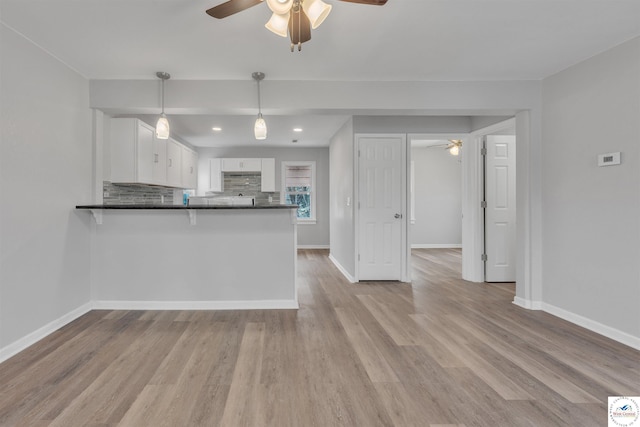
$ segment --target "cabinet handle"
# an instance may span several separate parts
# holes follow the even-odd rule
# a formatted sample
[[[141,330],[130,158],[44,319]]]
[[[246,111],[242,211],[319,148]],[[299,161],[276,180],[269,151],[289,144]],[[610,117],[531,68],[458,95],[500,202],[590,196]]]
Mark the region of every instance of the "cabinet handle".
[[[172,159],[171,158],[167,160],[169,160],[169,165],[167,166],[172,167]]]
[[[154,163],[158,163],[159,161],[159,159],[158,154],[154,154]]]
[[[193,174],[194,170],[193,171],[193,166],[191,166],[190,169],[190,173]]]

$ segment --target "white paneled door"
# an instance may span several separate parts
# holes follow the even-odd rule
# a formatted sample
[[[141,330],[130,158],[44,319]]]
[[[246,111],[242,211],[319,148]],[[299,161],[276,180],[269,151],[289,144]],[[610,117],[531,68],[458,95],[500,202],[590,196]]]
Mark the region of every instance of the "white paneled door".
[[[514,282],[516,277],[515,255],[516,245],[516,193],[515,189],[516,179],[516,143],[515,136],[497,135],[488,135],[486,140],[485,197],[486,202],[485,217],[485,249],[486,253],[485,278],[486,282]]]
[[[359,208],[358,226],[359,230],[359,265],[358,280],[401,280],[402,271],[403,243],[402,239],[404,215],[402,194],[403,152],[402,148],[404,141],[402,137],[387,137],[379,136],[371,137],[359,136],[358,140],[359,160],[358,166]]]

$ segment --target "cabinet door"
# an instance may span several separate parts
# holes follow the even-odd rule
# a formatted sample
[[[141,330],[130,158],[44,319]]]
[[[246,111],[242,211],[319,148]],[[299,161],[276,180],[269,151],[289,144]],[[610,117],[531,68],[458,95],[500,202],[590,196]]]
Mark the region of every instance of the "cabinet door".
[[[222,172],[238,172],[242,171],[242,159],[236,158],[223,158],[222,160],[221,158],[222,164]]]
[[[167,143],[167,185],[175,187],[182,187],[182,146],[176,141],[168,138]]]
[[[153,147],[153,178],[154,184],[161,185],[167,185],[167,140],[157,139],[154,134]]]
[[[262,164],[261,159],[257,158],[251,158],[247,159],[241,159],[241,165],[242,171],[249,172],[261,172],[262,166]]]
[[[216,158],[210,158],[209,162],[210,182],[208,191],[215,192],[223,192],[223,184],[222,163],[222,159]]]
[[[182,184],[183,188],[194,189],[197,187],[197,155],[198,154],[186,147],[182,146]]]
[[[136,177],[136,181],[141,183],[152,184],[154,183],[153,170],[153,142],[154,138],[153,131],[150,127],[138,121],[137,128],[136,168],[137,170]]]
[[[275,158],[262,158],[261,161],[261,192],[275,192]]]

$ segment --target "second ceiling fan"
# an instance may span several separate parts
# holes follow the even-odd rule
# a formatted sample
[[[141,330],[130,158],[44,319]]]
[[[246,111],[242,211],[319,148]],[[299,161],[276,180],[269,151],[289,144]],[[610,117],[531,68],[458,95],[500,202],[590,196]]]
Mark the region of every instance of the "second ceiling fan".
[[[265,26],[269,30],[283,37],[289,36],[291,43],[291,52],[297,44],[299,52],[303,43],[311,39],[311,29],[317,28],[324,20],[331,10],[332,6],[325,3],[321,0],[230,0],[206,11],[207,14],[217,19],[221,19],[242,11],[265,1],[272,12],[272,16]],[[380,6],[386,4],[387,0],[339,0],[347,2]]]

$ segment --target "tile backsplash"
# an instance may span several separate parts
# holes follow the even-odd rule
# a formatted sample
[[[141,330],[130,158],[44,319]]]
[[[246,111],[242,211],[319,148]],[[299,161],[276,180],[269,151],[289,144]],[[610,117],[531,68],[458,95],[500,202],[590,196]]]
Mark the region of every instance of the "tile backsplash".
[[[130,184],[114,184],[108,181],[103,181],[103,204],[107,205],[128,204],[147,204],[151,205],[166,204],[173,205],[174,188],[169,188],[161,187]]]
[[[268,198],[272,196],[273,203],[279,203],[280,199],[280,192],[265,193],[261,192],[261,173],[256,173],[223,172],[224,184],[224,193],[207,193],[208,196],[237,196],[241,194],[245,196],[255,197],[256,204],[265,204],[269,203]]]

